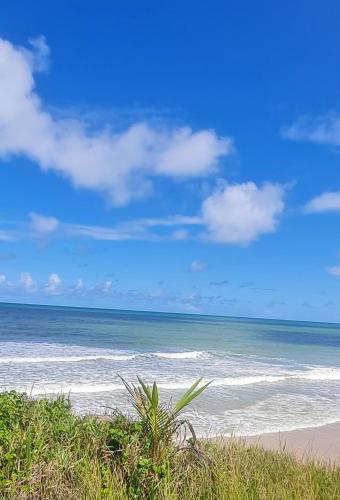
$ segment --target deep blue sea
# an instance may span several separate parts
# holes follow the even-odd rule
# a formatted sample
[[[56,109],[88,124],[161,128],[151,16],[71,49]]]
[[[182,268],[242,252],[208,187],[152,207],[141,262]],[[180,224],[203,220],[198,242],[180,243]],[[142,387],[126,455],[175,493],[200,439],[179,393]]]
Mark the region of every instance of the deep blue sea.
[[[200,435],[209,436],[220,434],[248,435],[322,425],[340,420],[340,325],[319,323],[235,318],[228,317],[60,307],[0,304],[0,383],[2,390],[14,389],[29,392],[33,397],[52,396],[62,393],[70,394],[75,413],[105,413],[111,408],[130,409],[118,373],[132,383],[138,375],[150,383],[157,380],[163,400],[178,397],[198,376],[213,382],[209,388],[195,403],[187,414],[194,424]]]

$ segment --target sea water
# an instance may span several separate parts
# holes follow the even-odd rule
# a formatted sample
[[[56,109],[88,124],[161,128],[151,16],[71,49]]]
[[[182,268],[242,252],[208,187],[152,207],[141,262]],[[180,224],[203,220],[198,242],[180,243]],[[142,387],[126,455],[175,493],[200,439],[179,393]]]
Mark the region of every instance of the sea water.
[[[210,386],[187,411],[186,415],[193,423],[199,435],[207,436],[224,435],[249,435],[317,426],[340,420],[340,325],[320,323],[251,319],[214,316],[26,305],[0,304],[0,386],[2,390],[26,391],[34,397],[54,397],[59,394],[70,395],[74,412],[80,414],[104,414],[116,408],[130,412],[129,402],[119,374],[129,382],[136,382],[137,375],[150,384],[156,379],[163,401],[174,400],[198,378],[202,376],[205,382],[212,381]]]

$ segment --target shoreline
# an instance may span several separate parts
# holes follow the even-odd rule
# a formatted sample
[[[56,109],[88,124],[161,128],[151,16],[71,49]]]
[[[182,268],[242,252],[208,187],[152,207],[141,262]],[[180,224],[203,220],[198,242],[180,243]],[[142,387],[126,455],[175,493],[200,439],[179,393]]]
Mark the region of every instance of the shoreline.
[[[238,436],[232,437],[223,435],[211,437],[196,436],[198,441],[209,441],[221,446],[232,443],[247,445],[263,448],[269,451],[288,453],[301,462],[313,461],[328,466],[340,466],[340,421],[332,423],[319,426],[302,428],[293,430],[273,432],[249,436]],[[104,420],[111,418],[106,415],[97,415],[93,418]]]
[[[215,442],[220,443],[229,442],[242,443],[263,448],[272,451],[279,451],[289,453],[299,460],[304,461],[313,460],[324,464],[331,465],[340,464],[340,421],[334,423],[316,427],[311,427],[287,431],[267,433],[254,436],[232,437],[220,437],[210,438]]]

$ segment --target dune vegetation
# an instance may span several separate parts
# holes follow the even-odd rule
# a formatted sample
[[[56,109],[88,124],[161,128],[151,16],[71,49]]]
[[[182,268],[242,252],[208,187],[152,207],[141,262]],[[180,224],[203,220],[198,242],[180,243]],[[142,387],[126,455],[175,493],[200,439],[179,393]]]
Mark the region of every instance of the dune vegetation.
[[[196,440],[193,428],[181,415],[182,410],[206,388],[197,382],[173,406],[160,404],[156,383],[151,388],[140,380],[137,387],[124,382],[135,411],[135,417],[128,417],[114,410],[108,418],[80,417],[72,414],[69,398],[33,400],[24,394],[9,392],[0,394],[0,499],[7,499],[172,499],[176,500],[195,499],[290,499],[340,499],[340,468],[323,466],[314,462],[299,463],[291,456],[282,452],[272,452],[240,442]]]

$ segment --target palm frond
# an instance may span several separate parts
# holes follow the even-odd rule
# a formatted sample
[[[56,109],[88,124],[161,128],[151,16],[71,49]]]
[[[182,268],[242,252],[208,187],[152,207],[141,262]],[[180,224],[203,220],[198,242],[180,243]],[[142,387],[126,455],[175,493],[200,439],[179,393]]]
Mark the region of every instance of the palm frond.
[[[195,441],[195,434],[191,425],[185,420],[178,419],[179,413],[208,387],[210,382],[200,387],[198,387],[203,378],[199,379],[185,392],[174,406],[160,404],[158,387],[155,381],[151,387],[144,382],[140,377],[137,377],[139,384],[137,387],[127,382],[124,378],[119,375],[129,395],[131,403],[138,415],[143,429],[150,443],[151,457],[155,463],[159,463],[173,446],[173,439],[178,434],[181,427],[186,423]]]
[[[204,385],[198,389],[196,389],[202,380],[202,378],[200,378],[184,393],[175,405],[173,409],[174,416],[175,415],[177,415],[196,398],[211,384],[211,381]]]

